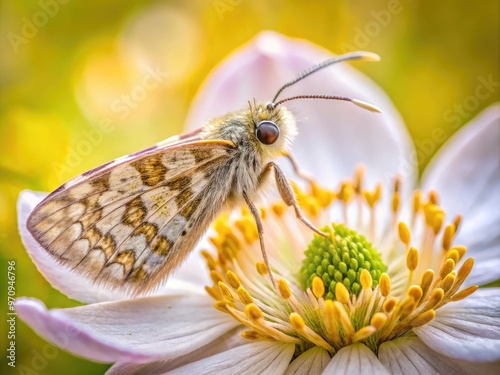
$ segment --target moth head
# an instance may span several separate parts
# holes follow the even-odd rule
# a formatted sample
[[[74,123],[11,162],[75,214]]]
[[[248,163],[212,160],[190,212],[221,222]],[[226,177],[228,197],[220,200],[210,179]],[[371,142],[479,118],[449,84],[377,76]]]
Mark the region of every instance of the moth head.
[[[277,107],[273,107],[263,103],[257,104],[254,103],[251,107],[251,111],[254,128],[254,135],[259,148],[265,158],[275,158],[290,150],[291,143],[297,132],[295,116],[284,106]]]

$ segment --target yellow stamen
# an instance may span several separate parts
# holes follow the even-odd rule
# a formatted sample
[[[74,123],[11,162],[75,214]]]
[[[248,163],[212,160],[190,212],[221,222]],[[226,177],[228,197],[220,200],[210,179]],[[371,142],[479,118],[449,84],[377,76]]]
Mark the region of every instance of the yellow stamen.
[[[398,192],[394,192],[392,199],[392,209],[394,213],[398,212],[400,204],[400,196]]]
[[[257,272],[262,276],[264,276],[268,274],[268,269],[265,263],[261,262],[257,262],[256,265]]]
[[[445,259],[451,259],[456,263],[454,264],[458,263],[459,259],[460,259],[460,255],[458,251],[454,248],[453,248],[449,250],[448,250],[445,256]]]
[[[456,276],[452,272],[445,277],[441,283],[441,287],[443,290],[445,294],[453,287],[455,280]]]
[[[220,300],[222,297],[222,296],[219,291],[218,291],[212,287],[206,286],[205,285],[205,289],[208,294],[213,298],[216,300]]]
[[[278,289],[280,293],[281,296],[285,299],[289,299],[292,295],[291,291],[286,280],[284,279],[280,279],[278,282]]]
[[[221,274],[214,270],[211,270],[210,273],[211,280],[212,280],[214,284],[218,284],[218,283],[223,281],[223,278]]]
[[[411,235],[409,230],[407,226],[404,222],[399,222],[398,225],[398,231],[400,240],[408,247],[411,239]]]
[[[263,314],[261,309],[256,305],[253,303],[251,303],[246,306],[244,311],[246,316],[252,321],[255,321],[263,318]]]
[[[443,235],[442,242],[442,246],[444,250],[449,250],[455,233],[455,226],[452,224],[448,224],[445,228]]]
[[[422,289],[424,297],[425,296],[431,285],[434,278],[434,271],[431,269],[427,269],[422,275],[420,285]]]
[[[414,319],[410,322],[411,326],[416,327],[414,328],[419,327],[424,325],[428,323],[433,320],[437,313],[433,310],[428,310],[419,315]]]
[[[265,337],[258,332],[254,330],[246,330],[241,333],[241,337],[252,341],[259,340],[261,340]]]
[[[443,289],[439,288],[435,288],[432,292],[424,308],[424,312],[426,310],[433,309],[440,304],[444,297],[444,293]]]
[[[465,254],[467,250],[465,246],[454,246],[452,249],[456,250],[459,254],[459,259],[460,261]]]
[[[333,311],[334,309],[334,315],[341,324],[342,327],[348,339],[350,336],[351,338],[354,333],[354,329],[347,313],[340,302],[336,301],[334,301],[334,305]]]
[[[341,185],[339,192],[337,194],[338,199],[345,203],[348,203],[351,199],[354,193],[354,189],[352,185],[348,182],[342,182]]]
[[[221,293],[222,293],[223,297],[227,302],[234,303],[234,298],[232,293],[228,285],[221,281],[217,283],[219,284],[218,285]]]
[[[286,208],[285,205],[280,202],[281,203],[276,203],[272,205],[272,210],[275,215],[279,217],[281,217],[284,213]]]
[[[349,293],[345,285],[340,282],[337,282],[335,286],[335,294],[336,300],[340,302],[340,303],[347,304],[349,301]]]
[[[374,314],[370,322],[370,325],[374,326],[377,330],[379,330],[386,324],[387,320],[387,315],[381,312],[378,312]]]
[[[226,273],[226,280],[230,286],[234,288],[235,289],[239,288],[241,284],[238,277],[237,277],[235,273],[230,270],[229,269]]]
[[[360,282],[362,286],[363,289],[371,289],[373,281],[372,278],[371,274],[365,269],[363,269],[360,276]]]
[[[241,287],[240,286],[237,290],[238,298],[239,296],[240,301],[246,305],[247,305],[254,302],[253,298],[251,296],[245,288]]]
[[[413,205],[412,205],[414,216],[420,210],[422,201],[421,196],[422,195],[421,191],[417,190],[416,190],[413,195]]]
[[[455,225],[455,233],[457,232],[461,222],[462,218],[462,216],[461,215],[458,215],[454,218],[453,223],[454,227]]]
[[[297,313],[294,312],[290,314],[290,322],[295,330],[302,336],[313,343],[329,351],[334,351],[333,347],[329,344],[320,336],[306,325],[304,321],[301,316]]]
[[[447,275],[453,270],[455,266],[455,262],[451,259],[447,259],[443,264],[439,272],[439,276],[442,280]]]
[[[352,342],[355,343],[359,341],[363,340],[375,333],[377,330],[375,327],[371,326],[365,326],[360,329],[356,332],[355,333],[352,338]]]
[[[384,312],[388,314],[392,312],[397,304],[398,302],[397,298],[393,297],[389,297],[383,304],[383,308]]]
[[[216,301],[213,306],[218,310],[224,313],[229,313],[229,312],[227,308],[227,304],[225,302],[221,301]]]
[[[406,265],[407,263],[407,267],[410,271],[414,271],[417,267],[418,266],[419,254],[417,249],[413,247],[411,247],[408,251]]]
[[[438,205],[439,199],[438,195],[436,191],[430,191],[429,194],[429,200],[432,204],[437,205]]]
[[[391,286],[391,282],[389,277],[387,273],[383,273],[380,278],[379,281],[379,289],[382,295],[382,296],[386,297],[390,294]]]
[[[472,285],[461,291],[453,295],[453,296],[450,301],[455,301],[453,302],[459,301],[469,296],[475,292],[479,287],[476,285]]]
[[[408,290],[407,295],[414,299],[414,301],[418,303],[422,297],[423,296],[423,292],[421,287],[417,285],[412,285]]]
[[[315,276],[312,281],[312,291],[316,298],[320,298],[324,295],[325,291],[325,287],[323,281],[320,277],[316,276]]]

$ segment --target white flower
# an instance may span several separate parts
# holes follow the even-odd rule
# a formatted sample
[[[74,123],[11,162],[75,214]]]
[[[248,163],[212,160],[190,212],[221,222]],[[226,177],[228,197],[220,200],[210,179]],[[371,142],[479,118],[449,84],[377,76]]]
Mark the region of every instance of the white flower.
[[[219,217],[209,237],[202,242],[204,261],[197,250],[157,296],[133,299],[85,282],[82,278],[60,267],[37,245],[25,227],[26,218],[43,195],[24,191],[19,200],[19,222],[23,241],[37,267],[55,287],[71,297],[91,304],[76,308],[47,310],[41,301],[21,297],[16,304],[19,316],[40,335],[70,352],[95,361],[115,363],[109,373],[241,374],[390,373],[492,373],[500,370],[500,289],[474,287],[500,278],[500,144],[499,105],[491,107],[456,134],[439,153],[422,178],[422,193],[412,193],[416,170],[411,158],[413,150],[400,120],[389,100],[374,84],[347,66],[335,66],[294,86],[287,93],[317,94],[336,93],[372,102],[383,109],[383,115],[374,115],[344,103],[304,101],[289,107],[300,117],[299,134],[294,148],[297,159],[326,188],[314,187],[310,193],[297,188],[299,203],[318,226],[328,225],[339,246],[363,249],[363,256],[340,254],[343,265],[330,268],[331,262],[311,258],[303,263],[307,246],[319,254],[321,245],[311,243],[313,233],[299,224],[291,210],[278,203],[263,209],[267,250],[278,287],[275,291],[261,265],[261,255],[251,217],[245,212]],[[243,106],[252,97],[268,101],[279,85],[303,69],[328,57],[328,53],[306,42],[288,39],[273,33],[264,33],[241,49],[211,75],[195,104],[189,123],[199,125],[206,119]],[[377,267],[371,257],[368,244],[356,236],[363,233],[383,258]],[[344,237],[341,222],[356,232]],[[365,173],[355,167],[363,163]]]

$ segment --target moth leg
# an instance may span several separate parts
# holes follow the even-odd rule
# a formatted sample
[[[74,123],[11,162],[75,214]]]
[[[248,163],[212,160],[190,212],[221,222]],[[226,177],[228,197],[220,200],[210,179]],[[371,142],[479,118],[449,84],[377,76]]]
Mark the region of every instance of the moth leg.
[[[329,235],[323,232],[314,226],[302,213],[296,201],[295,195],[285,175],[275,162],[271,162],[267,164],[263,173],[268,173],[269,168],[274,168],[275,174],[275,178],[279,193],[285,203],[289,206],[293,206],[296,214],[296,217],[312,230],[316,233],[320,235],[325,237],[329,237]]]
[[[265,249],[265,245],[263,235],[263,226],[259,211],[255,205],[251,201],[248,196],[246,192],[243,192],[243,196],[255,220],[257,228],[259,239],[261,249],[264,261],[268,270],[269,275],[273,286],[276,290],[276,284],[270,268],[266,250]]]
[[[286,152],[282,155],[285,157],[289,160],[296,175],[307,181],[311,185],[315,184],[314,179],[309,173],[303,170],[299,167],[299,165],[293,155],[287,152]]]

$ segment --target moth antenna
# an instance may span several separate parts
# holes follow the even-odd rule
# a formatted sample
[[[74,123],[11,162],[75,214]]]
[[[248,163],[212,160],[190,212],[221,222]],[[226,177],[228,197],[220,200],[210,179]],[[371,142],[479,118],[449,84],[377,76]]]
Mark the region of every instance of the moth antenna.
[[[301,80],[318,71],[329,66],[339,62],[351,60],[378,61],[380,61],[380,56],[374,53],[370,52],[362,51],[347,53],[343,55],[328,59],[318,64],[312,66],[308,68],[299,74],[293,79],[285,83],[277,92],[272,101],[273,104],[280,94],[287,88],[293,85]]]
[[[268,103],[268,109],[272,109],[283,103],[294,100],[301,99],[315,99],[334,100],[338,100],[347,101],[352,103],[359,107],[369,110],[369,111],[381,113],[382,112],[379,108],[374,105],[364,101],[347,97],[338,96],[322,95],[300,95],[283,99],[275,103]]]

